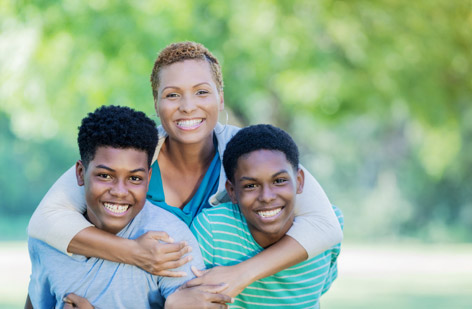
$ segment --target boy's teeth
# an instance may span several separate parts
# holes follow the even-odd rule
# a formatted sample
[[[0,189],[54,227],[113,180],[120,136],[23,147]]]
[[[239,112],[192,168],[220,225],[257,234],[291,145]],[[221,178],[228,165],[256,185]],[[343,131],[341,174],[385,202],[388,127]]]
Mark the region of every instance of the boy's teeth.
[[[183,127],[191,127],[196,125],[202,122],[204,120],[200,119],[192,119],[188,120],[181,120],[177,122],[177,125]]]
[[[129,207],[129,205],[124,205],[108,203],[104,203],[104,206],[109,210],[114,213],[121,214],[119,213],[123,213],[127,211]]]
[[[280,212],[282,208],[278,208],[276,209],[265,211],[259,211],[256,213],[262,217],[271,217],[276,215]]]

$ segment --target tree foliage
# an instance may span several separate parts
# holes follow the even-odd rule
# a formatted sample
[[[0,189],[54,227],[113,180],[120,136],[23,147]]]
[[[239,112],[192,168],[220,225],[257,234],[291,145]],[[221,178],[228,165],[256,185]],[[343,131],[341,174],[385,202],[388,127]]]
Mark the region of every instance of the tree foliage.
[[[19,1],[7,0],[0,3],[0,151],[2,174],[0,181],[0,215],[30,213],[53,182],[77,157],[76,142],[77,127],[84,114],[103,104],[128,105],[154,115],[149,76],[158,50],[175,41],[190,40],[201,42],[216,54],[223,64],[226,106],[241,124],[272,123],[290,131],[301,146],[304,162],[323,185],[331,200],[344,211],[346,218],[346,234],[364,238],[415,236],[435,240],[469,240],[472,228],[471,159],[472,112],[471,106],[472,90],[471,74],[472,64],[472,1],[421,0],[414,2],[404,0],[354,1],[327,0],[195,1],[127,1],[109,0]]]

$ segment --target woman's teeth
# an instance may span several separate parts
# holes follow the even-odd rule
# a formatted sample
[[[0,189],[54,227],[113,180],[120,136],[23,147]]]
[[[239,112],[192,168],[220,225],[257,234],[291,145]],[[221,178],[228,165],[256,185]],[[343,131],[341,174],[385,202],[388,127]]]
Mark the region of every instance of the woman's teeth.
[[[266,211],[259,211],[257,212],[259,216],[266,218],[267,217],[272,217],[278,214],[282,209],[283,208],[279,208],[275,209]]]
[[[123,213],[127,211],[130,205],[124,205],[108,203],[104,203],[105,208],[106,208],[110,211],[114,213],[119,214]]]
[[[191,119],[189,120],[181,120],[177,121],[177,125],[180,127],[186,128],[190,128],[195,126],[199,124],[204,120],[202,119]]]

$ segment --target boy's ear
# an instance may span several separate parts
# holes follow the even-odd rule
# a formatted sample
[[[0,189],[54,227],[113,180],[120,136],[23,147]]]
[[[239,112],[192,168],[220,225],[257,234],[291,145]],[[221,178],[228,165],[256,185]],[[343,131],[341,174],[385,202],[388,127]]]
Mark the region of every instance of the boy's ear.
[[[298,180],[296,182],[297,186],[297,190],[296,192],[297,194],[301,194],[303,192],[304,182],[305,177],[304,176],[304,171],[300,168],[298,168],[296,179]]]
[[[80,186],[84,186],[85,168],[82,161],[80,160],[79,159],[76,163],[76,174],[77,184]]]
[[[152,174],[152,168],[149,169],[148,178],[148,180],[147,187],[149,191],[149,186]]]
[[[233,204],[238,204],[236,197],[235,190],[234,186],[233,185],[230,180],[227,179],[225,184],[226,190]]]

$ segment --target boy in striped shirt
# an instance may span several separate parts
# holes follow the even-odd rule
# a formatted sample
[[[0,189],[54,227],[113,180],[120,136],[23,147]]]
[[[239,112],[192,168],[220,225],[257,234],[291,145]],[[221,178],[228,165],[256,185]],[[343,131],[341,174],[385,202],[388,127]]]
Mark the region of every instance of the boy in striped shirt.
[[[199,243],[206,267],[229,266],[245,261],[276,242],[284,236],[293,223],[295,198],[303,190],[304,176],[303,170],[299,168],[298,149],[291,137],[284,131],[270,125],[255,125],[240,130],[227,145],[224,155],[223,164],[228,180],[225,186],[233,202],[203,210],[194,221],[191,228]],[[319,297],[328,290],[337,275],[336,259],[340,251],[340,244],[317,256],[255,282],[242,291],[236,298],[230,308],[270,308],[279,307],[302,308],[319,308]],[[341,212],[333,206],[341,225],[344,221]]]

